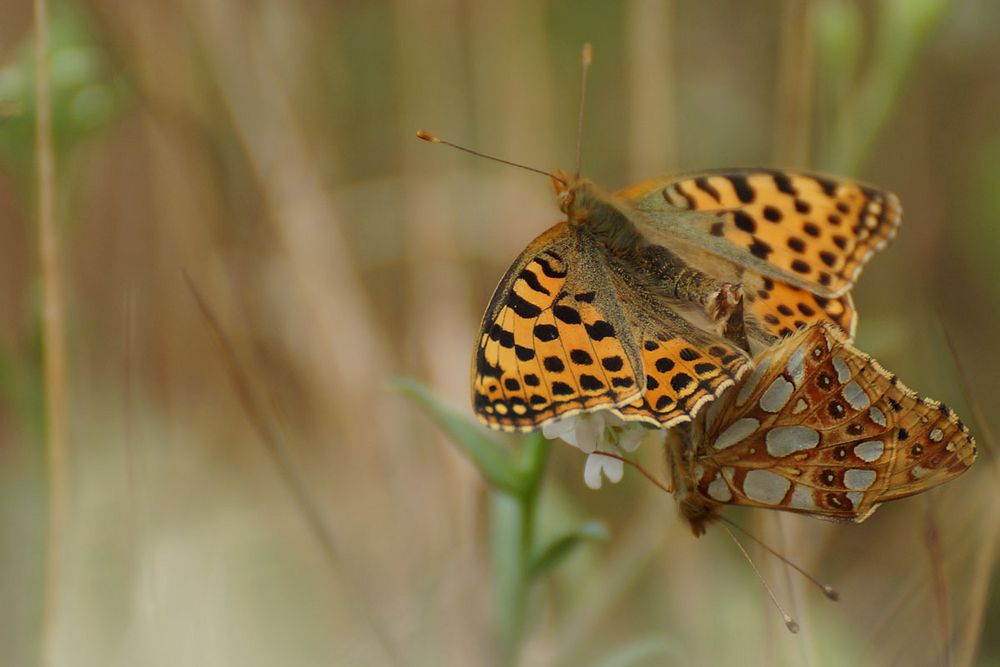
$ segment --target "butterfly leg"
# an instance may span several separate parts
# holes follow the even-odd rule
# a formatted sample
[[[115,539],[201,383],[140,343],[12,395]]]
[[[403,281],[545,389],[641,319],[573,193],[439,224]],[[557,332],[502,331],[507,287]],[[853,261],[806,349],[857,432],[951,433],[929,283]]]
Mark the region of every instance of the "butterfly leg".
[[[742,285],[719,280],[691,266],[663,246],[650,245],[642,248],[633,263],[639,265],[650,278],[664,290],[669,297],[678,299],[699,306],[711,320],[718,333],[749,353],[749,347],[744,324],[743,293]]]
[[[722,283],[721,287],[709,296],[705,308],[715,324],[718,333],[744,350],[750,352],[749,344],[745,325],[743,291],[742,284]]]

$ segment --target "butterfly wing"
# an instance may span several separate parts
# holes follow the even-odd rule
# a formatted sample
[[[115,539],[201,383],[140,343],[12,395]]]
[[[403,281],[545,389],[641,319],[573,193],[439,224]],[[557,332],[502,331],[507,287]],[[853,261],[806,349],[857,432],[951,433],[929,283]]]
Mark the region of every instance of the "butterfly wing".
[[[650,422],[662,428],[668,428],[691,420],[703,406],[715,399],[753,368],[747,354],[724,339],[693,326],[663,303],[653,298],[621,289],[619,294],[630,320],[635,323],[634,334],[640,343],[642,362],[645,374],[644,391],[640,397],[620,408],[620,416]]]
[[[781,281],[753,274],[744,274],[745,307],[751,323],[762,332],[755,335],[751,326],[751,336],[760,340],[765,340],[769,345],[776,341],[771,338],[780,338],[819,322],[825,321],[834,323],[853,339],[857,325],[857,317],[850,292],[832,299],[823,297]]]
[[[918,493],[949,480],[964,472],[976,459],[976,446],[967,429],[950,409],[935,401],[918,397],[872,359],[851,346],[837,328],[820,323],[797,333],[758,357],[757,368],[739,387],[706,411],[702,431],[694,436],[694,442],[701,442],[692,484],[705,501],[796,511],[833,519],[862,521],[882,502]]]
[[[873,253],[883,248],[895,235],[901,220],[901,207],[895,195],[858,183],[826,176],[762,169],[711,171],[649,181],[617,193],[653,220],[665,220],[664,226],[705,248],[760,273],[832,299],[848,291]],[[670,216],[682,211],[712,212],[705,216]]]
[[[510,268],[496,289],[484,317],[474,353],[472,379],[474,411],[487,426],[504,430],[530,430],[562,417],[606,408],[626,419],[645,422],[658,427],[690,419],[702,406],[729,386],[751,365],[746,355],[725,341],[692,326],[664,305],[643,294],[612,270],[590,235],[574,234],[568,224],[559,223],[533,241]]]

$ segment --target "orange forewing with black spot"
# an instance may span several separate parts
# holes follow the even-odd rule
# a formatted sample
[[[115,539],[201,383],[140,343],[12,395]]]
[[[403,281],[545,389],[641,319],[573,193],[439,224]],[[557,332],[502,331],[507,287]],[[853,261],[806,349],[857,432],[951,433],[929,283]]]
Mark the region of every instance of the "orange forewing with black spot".
[[[765,277],[748,275],[744,286],[747,315],[750,321],[772,336],[783,337],[817,322],[826,321],[834,323],[853,339],[857,324],[857,316],[850,293],[835,298],[826,298],[783,282]]]
[[[901,220],[901,206],[894,194],[857,183],[826,176],[764,169],[710,171],[647,181],[617,193],[635,204],[637,209],[663,215],[665,206],[681,211],[704,211],[716,214],[700,218],[680,216],[675,224],[698,226],[703,238],[716,237],[728,242],[728,259],[750,266],[763,262],[773,266],[793,284],[807,288],[829,299],[842,295],[852,287],[865,263],[894,237]],[[714,244],[716,252],[725,246]]]
[[[510,268],[496,290],[484,318],[474,354],[472,383],[474,412],[486,425],[505,430],[530,430],[560,417],[607,408],[625,419],[662,427],[689,420],[702,406],[735,381],[750,366],[747,355],[727,341],[692,327],[660,300],[637,289],[607,269],[607,262],[591,235],[574,233],[568,224],[561,222],[532,242]]]

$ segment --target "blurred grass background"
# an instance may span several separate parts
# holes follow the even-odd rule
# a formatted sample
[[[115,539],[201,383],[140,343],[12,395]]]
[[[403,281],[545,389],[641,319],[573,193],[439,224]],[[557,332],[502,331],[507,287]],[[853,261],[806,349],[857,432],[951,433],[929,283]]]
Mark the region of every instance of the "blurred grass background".
[[[1000,599],[993,590],[1000,500],[987,430],[997,428],[1000,310],[1000,5],[989,0],[536,2],[232,0],[52,1],[48,34],[66,342],[69,451],[61,572],[43,628],[48,494],[35,167],[32,14],[29,4],[5,2],[0,44],[0,663],[78,665],[487,665],[494,657],[485,483],[426,417],[388,387],[391,376],[412,375],[467,412],[469,350],[494,282],[528,241],[559,218],[543,178],[423,144],[412,135],[421,126],[468,146],[543,168],[572,166],[581,44],[592,41],[595,53],[584,134],[584,173],[611,190],[665,171],[740,165],[808,167],[859,177],[898,192],[907,211],[901,236],[866,271],[855,293],[861,316],[858,343],[920,392],[952,404],[971,425],[985,452],[971,473],[939,490],[885,507],[862,526],[836,526],[805,518],[730,511],[843,593],[834,605],[758,553],[761,565],[804,628],[790,636],[721,530],[696,541],[678,521],[673,501],[630,471],[623,483],[595,494],[582,485],[580,452],[555,445],[541,500],[542,528],[567,520],[601,519],[611,535],[607,543],[579,548],[557,575],[532,590],[523,662],[532,665],[733,664],[1000,664]],[[226,357],[188,287],[186,274],[215,314],[249,389],[241,396]],[[936,315],[947,330],[984,420],[976,421]],[[298,501],[304,493],[318,511],[325,542]],[[660,471],[655,451],[642,458]]]

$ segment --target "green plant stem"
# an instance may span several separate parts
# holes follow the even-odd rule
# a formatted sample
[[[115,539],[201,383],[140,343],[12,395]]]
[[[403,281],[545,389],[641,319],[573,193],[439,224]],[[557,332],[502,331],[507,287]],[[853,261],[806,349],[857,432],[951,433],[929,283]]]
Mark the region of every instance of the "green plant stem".
[[[528,595],[530,586],[532,557],[535,552],[535,532],[538,497],[551,445],[540,434],[532,434],[523,440],[520,463],[527,482],[522,493],[510,494],[497,491],[492,492],[491,512],[492,524],[491,537],[495,594],[495,629],[498,646],[496,663],[501,667],[508,667],[517,663],[524,634]]]

